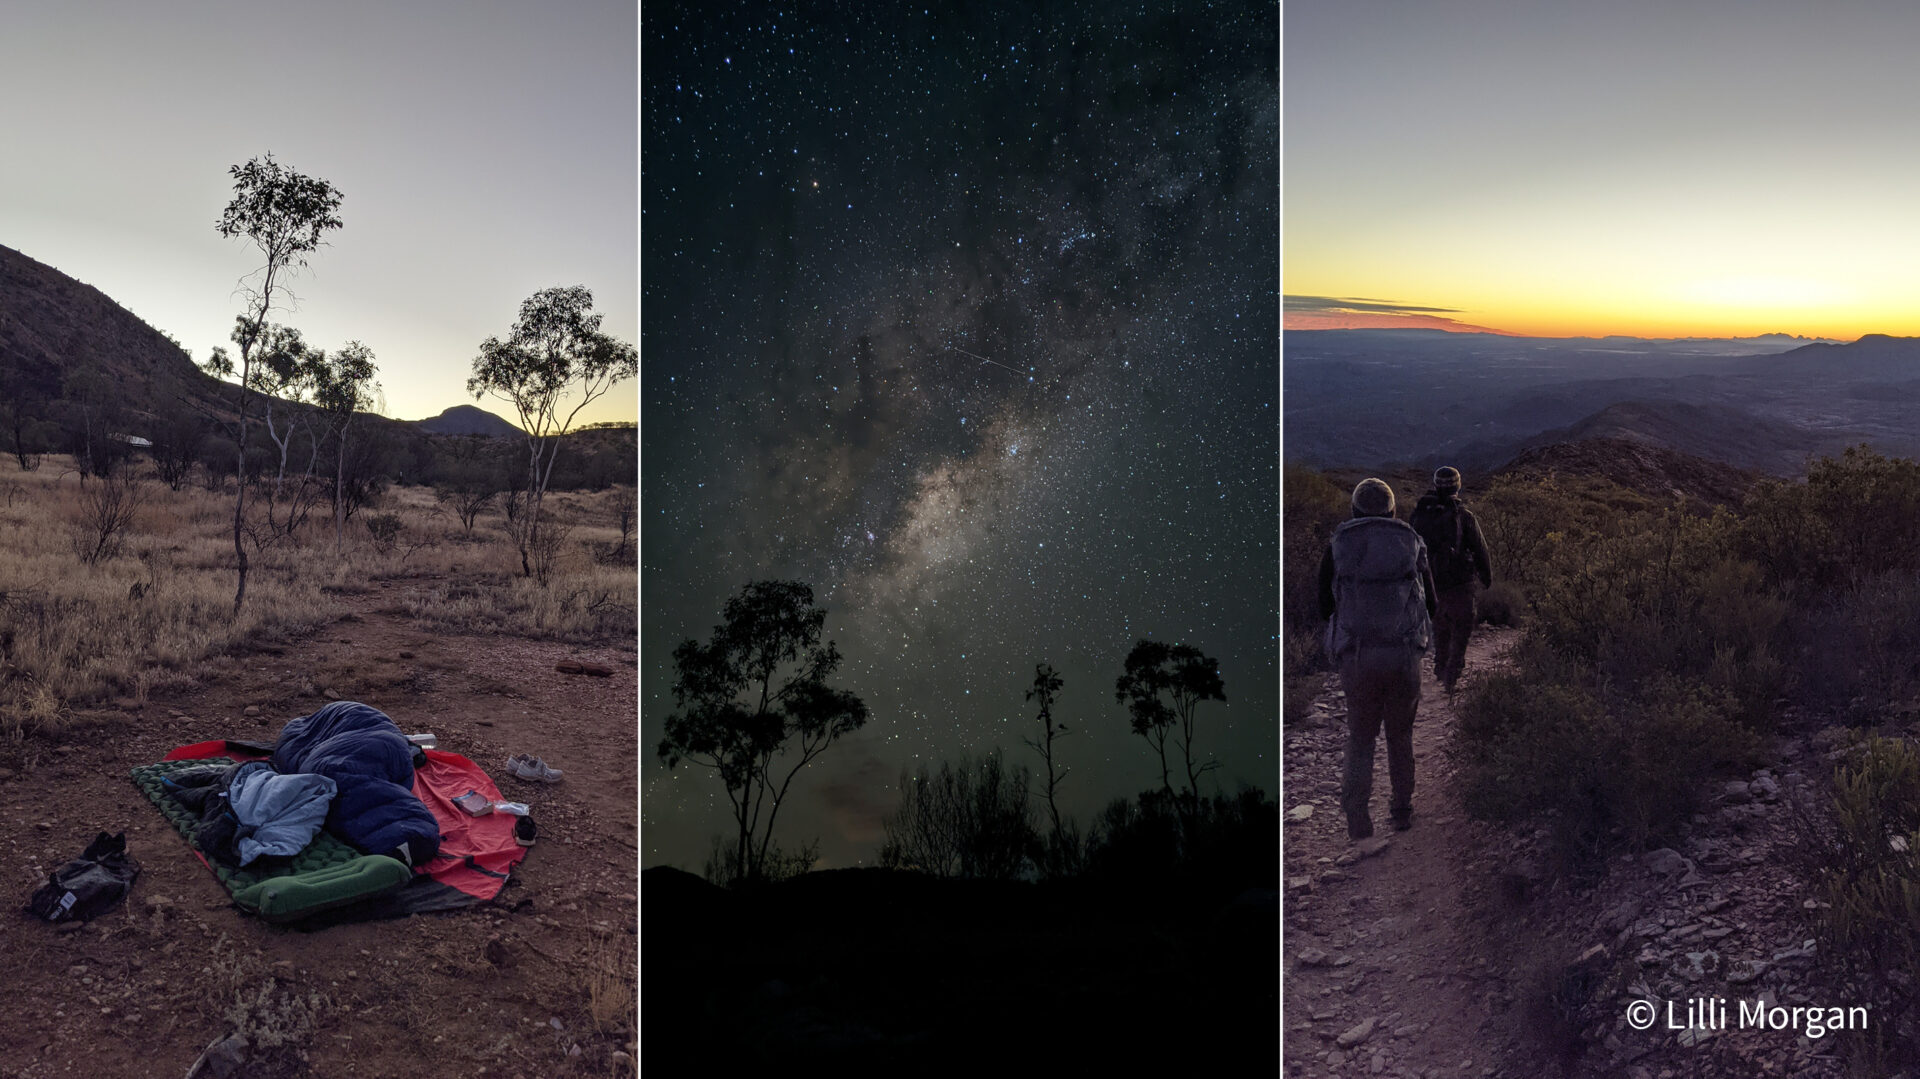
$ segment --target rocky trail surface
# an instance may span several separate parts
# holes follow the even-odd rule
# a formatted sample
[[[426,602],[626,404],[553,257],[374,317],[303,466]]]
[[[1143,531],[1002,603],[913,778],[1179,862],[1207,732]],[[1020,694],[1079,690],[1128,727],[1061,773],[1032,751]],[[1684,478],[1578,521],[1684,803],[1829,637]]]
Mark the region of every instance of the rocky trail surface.
[[[1804,883],[1795,818],[1814,811],[1833,761],[1845,753],[1846,731],[1809,729],[1787,716],[1774,767],[1715,783],[1707,804],[1675,846],[1619,856],[1579,880],[1553,871],[1545,827],[1530,835],[1470,821],[1460,807],[1449,751],[1457,715],[1428,671],[1416,722],[1416,815],[1413,829],[1395,833],[1387,823],[1384,738],[1377,749],[1373,841],[1349,842],[1338,800],[1345,738],[1345,705],[1336,680],[1330,680],[1305,719],[1285,734],[1284,1069],[1288,1076],[1394,1076],[1406,1079],[1491,1079],[1548,1076],[1635,1079],[1846,1075],[1846,1030],[1740,1021],[1742,1004],[1785,1019],[1793,1008],[1845,1005],[1847,990],[1820,969],[1814,921],[1821,907]],[[1517,633],[1480,626],[1468,655],[1467,678],[1498,668]]]
[[[1465,820],[1455,796],[1446,752],[1454,717],[1446,695],[1423,662],[1423,692],[1415,723],[1416,786],[1414,827],[1398,833],[1388,824],[1385,737],[1377,742],[1373,814],[1377,831],[1373,840],[1349,843],[1339,797],[1346,736],[1345,703],[1337,679],[1331,678],[1306,719],[1285,733],[1284,1059],[1288,1076],[1382,1075],[1428,1079],[1509,1075],[1503,1068],[1519,1035],[1509,1020],[1512,1006],[1497,886],[1478,871],[1475,853],[1491,837]],[[1466,678],[1491,668],[1514,635],[1481,627],[1469,648]]]

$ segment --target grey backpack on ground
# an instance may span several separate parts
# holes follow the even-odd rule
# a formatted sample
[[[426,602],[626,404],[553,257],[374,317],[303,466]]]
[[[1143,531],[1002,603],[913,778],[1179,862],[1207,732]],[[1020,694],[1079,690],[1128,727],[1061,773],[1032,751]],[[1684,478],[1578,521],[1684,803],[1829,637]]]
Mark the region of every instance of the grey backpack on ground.
[[[1335,609],[1327,630],[1326,644],[1329,655],[1339,659],[1361,645],[1395,645],[1425,651],[1431,644],[1431,626],[1419,567],[1425,555],[1425,545],[1409,524],[1390,517],[1364,517],[1342,523],[1332,535]]]

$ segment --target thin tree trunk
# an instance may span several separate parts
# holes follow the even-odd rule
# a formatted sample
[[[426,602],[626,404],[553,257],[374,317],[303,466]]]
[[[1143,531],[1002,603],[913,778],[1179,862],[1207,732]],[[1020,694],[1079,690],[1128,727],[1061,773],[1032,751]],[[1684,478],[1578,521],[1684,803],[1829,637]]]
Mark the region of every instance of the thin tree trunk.
[[[342,549],[344,520],[344,461],[346,442],[346,433],[343,425],[337,448],[336,473],[333,502],[336,539],[336,557]]]
[[[237,587],[234,602],[234,615],[238,615],[243,603],[249,566],[243,540],[244,497],[246,492],[245,473],[247,434],[247,391],[245,385],[245,373],[247,358],[243,349],[242,370],[243,374],[240,392],[239,417],[238,458],[236,469],[236,498],[232,534],[238,569]]]

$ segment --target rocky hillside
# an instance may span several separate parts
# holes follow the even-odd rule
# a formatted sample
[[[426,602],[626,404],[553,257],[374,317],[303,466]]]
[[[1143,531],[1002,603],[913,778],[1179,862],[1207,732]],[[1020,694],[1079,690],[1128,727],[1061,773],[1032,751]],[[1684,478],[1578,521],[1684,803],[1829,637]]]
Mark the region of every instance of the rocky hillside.
[[[1511,918],[1535,939],[1557,943],[1540,970],[1521,989],[1541,1034],[1562,1054],[1570,1075],[1586,1077],[1686,1075],[1721,1079],[1778,1074],[1836,1077],[1847,1074],[1843,1057],[1857,1039],[1843,1031],[1812,1040],[1796,1028],[1741,1023],[1739,1007],[1788,1018],[1791,1008],[1857,1004],[1859,991],[1833,984],[1816,943],[1822,902],[1808,893],[1802,820],[1827,796],[1826,778],[1850,737],[1843,729],[1827,728],[1783,737],[1777,764],[1719,784],[1712,803],[1676,845],[1614,858],[1597,880],[1556,876],[1537,840],[1521,840],[1508,856],[1502,881],[1525,903]]]
[[[125,421],[134,435],[160,426],[166,419],[189,411],[232,419],[235,387],[204,374],[181,346],[98,290],[14,250],[0,245],[0,392],[31,403],[31,410],[44,416],[58,412],[53,403],[85,393],[104,395],[131,414]],[[374,432],[418,456],[425,454],[426,436],[412,425],[370,415],[359,430]],[[511,434],[519,430],[478,409],[468,410],[504,424]]]
[[[113,387],[114,397],[139,409],[152,411],[195,400],[217,409],[225,396],[218,382],[199,371],[188,354],[170,339],[97,290],[8,247],[0,246],[0,376],[6,377],[8,392],[45,401],[63,396],[63,385],[76,369],[87,368]]]

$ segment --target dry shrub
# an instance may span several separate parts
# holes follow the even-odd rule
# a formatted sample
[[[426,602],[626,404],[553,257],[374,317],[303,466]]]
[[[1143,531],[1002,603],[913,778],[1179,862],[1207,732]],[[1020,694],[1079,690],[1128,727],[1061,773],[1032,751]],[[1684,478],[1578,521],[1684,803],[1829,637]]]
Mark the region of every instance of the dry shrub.
[[[82,485],[74,518],[75,531],[73,549],[83,563],[90,567],[119,554],[125,537],[145,497],[145,485],[129,463],[109,468],[95,483]]]
[[[223,933],[214,943],[210,962],[211,986],[223,987],[225,1006],[219,1015],[233,1032],[246,1039],[246,1064],[249,1074],[263,1076],[305,1074],[305,1048],[323,1024],[334,1002],[312,986],[282,986],[259,953],[250,953]]]
[[[1801,840],[1799,869],[1825,904],[1817,915],[1832,976],[1866,990],[1875,1022],[1849,1047],[1862,1074],[1889,1074],[1888,1062],[1915,1059],[1920,1052],[1920,985],[1913,976],[1920,959],[1920,753],[1910,739],[1869,737],[1834,771],[1830,813],[1801,811],[1796,818]]]
[[[1562,868],[1577,871],[1593,867],[1616,849],[1639,849],[1672,836],[1697,809],[1709,781],[1722,769],[1747,767],[1754,759],[1758,740],[1739,720],[1737,704],[1727,693],[1678,678],[1664,677],[1631,698],[1608,698],[1548,665],[1493,675],[1478,682],[1461,717],[1456,749],[1465,805],[1475,816],[1526,825],[1548,822]]]
[[[1476,603],[1478,620],[1491,625],[1512,627],[1519,624],[1526,609],[1525,595],[1519,586],[1509,581],[1498,581],[1478,595]]]
[[[1333,530],[1350,516],[1347,496],[1324,476],[1302,466],[1290,464],[1284,468],[1282,550],[1284,590],[1282,608],[1283,636],[1283,719],[1289,725],[1303,717],[1330,666],[1322,641],[1324,625],[1318,611],[1318,566]]]
[[[618,937],[609,933],[595,937],[589,947],[587,965],[588,1014],[597,1033],[618,1035],[633,1031],[637,1004],[637,979],[636,956],[633,948],[620,946]]]

